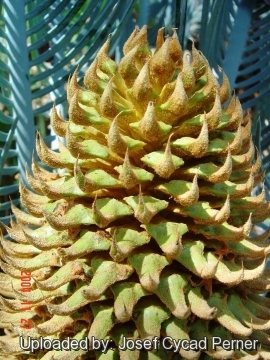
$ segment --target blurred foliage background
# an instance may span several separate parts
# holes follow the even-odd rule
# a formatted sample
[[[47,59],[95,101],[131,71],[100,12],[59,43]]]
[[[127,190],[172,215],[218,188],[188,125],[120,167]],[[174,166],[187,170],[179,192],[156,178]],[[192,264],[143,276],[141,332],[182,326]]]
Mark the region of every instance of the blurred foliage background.
[[[266,0],[105,0],[0,0],[0,221],[8,225],[11,217],[10,213],[11,201],[15,204],[19,205],[18,183],[20,179],[26,185],[25,172],[26,164],[30,165],[35,146],[35,131],[39,130],[46,143],[56,150],[57,142],[49,124],[50,110],[55,102],[62,117],[67,118],[67,110],[65,86],[71,73],[79,66],[79,80],[110,33],[111,41],[110,55],[118,62],[122,54],[122,45],[136,26],[148,25],[150,45],[155,46],[155,37],[157,29],[164,27],[165,34],[172,34],[172,29],[176,28],[184,49],[189,50],[193,42],[205,55],[217,76],[221,75],[219,66],[223,68],[229,78],[232,87],[238,95],[244,109],[251,112],[253,120],[253,140],[263,156],[262,166],[266,172],[266,191],[269,199],[270,179],[270,156],[269,152],[270,138],[270,104],[268,100],[270,93],[270,1]]]

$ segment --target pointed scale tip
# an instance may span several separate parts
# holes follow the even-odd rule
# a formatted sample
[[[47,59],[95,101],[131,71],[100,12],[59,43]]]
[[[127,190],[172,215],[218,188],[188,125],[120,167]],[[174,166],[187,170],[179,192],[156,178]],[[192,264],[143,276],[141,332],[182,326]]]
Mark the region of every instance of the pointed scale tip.
[[[229,219],[230,215],[230,195],[228,194],[225,202],[221,209],[218,212],[215,217],[215,223],[221,224],[225,222]]]
[[[161,159],[158,163],[154,165],[154,169],[155,171],[160,177],[165,178],[169,178],[176,169],[176,167],[173,161],[173,159],[171,151],[171,147],[170,142],[171,142],[171,138],[173,135],[172,133],[168,139],[166,147],[163,155]]]
[[[157,33],[156,44],[156,52],[160,49],[164,42],[164,27],[163,27],[159,29]]]
[[[220,183],[229,180],[232,172],[232,157],[231,152],[229,147],[226,159],[223,165],[216,171],[209,176],[208,180],[213,183]]]
[[[107,136],[107,143],[110,150],[119,155],[122,155],[126,153],[127,147],[126,143],[125,142],[120,134],[117,124],[117,122],[118,116],[116,116],[112,122]]]
[[[53,129],[58,136],[65,137],[67,126],[67,121],[63,120],[61,116],[59,116],[57,112],[55,102],[51,111],[51,117],[50,115],[51,121],[51,125]]]
[[[183,82],[185,90],[188,91],[193,88],[194,88],[195,84],[195,80],[194,71],[190,61],[191,56],[188,53],[184,55],[183,61],[183,65],[181,73],[181,75]]]
[[[67,96],[68,102],[70,102],[74,94],[80,90],[83,90],[83,88],[79,85],[77,80],[79,68],[79,65],[78,65],[75,70],[74,72],[69,79],[68,85],[67,88]]]
[[[197,203],[197,202],[199,198],[198,176],[198,175],[199,174],[195,174],[193,181],[189,190],[182,194],[177,196],[175,199],[175,201],[179,203],[183,206],[191,206]]]
[[[152,217],[156,214],[151,212],[145,203],[144,200],[141,189],[141,186],[139,186],[139,200],[138,205],[134,213],[135,217],[143,224],[148,224],[152,218]]]
[[[79,156],[78,156],[74,165],[74,177],[77,185],[80,189],[81,190],[86,193],[91,193],[100,189],[100,187],[93,181],[85,176],[82,171],[79,165]]]
[[[208,149],[209,144],[209,140],[208,123],[205,116],[204,117],[203,124],[199,135],[197,139],[192,143],[189,150],[191,153],[195,158],[199,158],[205,155]]]
[[[125,158],[123,163],[121,172],[119,176],[119,180],[121,181],[125,188],[129,189],[139,184],[139,181],[133,170],[131,165],[130,162],[128,149],[127,149],[125,154]]]
[[[218,126],[220,123],[220,122],[222,115],[222,110],[220,97],[217,89],[216,91],[216,95],[213,107],[209,112],[205,114],[206,119],[208,123],[209,130],[215,130]]]
[[[231,90],[229,80],[227,76],[221,67],[218,67],[220,72],[222,73],[223,79],[222,84],[219,90],[220,100],[223,105],[229,99],[231,94]]]

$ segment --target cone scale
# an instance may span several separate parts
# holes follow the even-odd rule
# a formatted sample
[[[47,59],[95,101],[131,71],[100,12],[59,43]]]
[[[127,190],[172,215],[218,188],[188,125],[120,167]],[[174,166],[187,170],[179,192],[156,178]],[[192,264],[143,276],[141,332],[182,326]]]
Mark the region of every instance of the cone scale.
[[[84,76],[84,88],[77,83],[77,71],[68,82],[69,120],[64,120],[53,107],[51,118],[52,126],[60,138],[60,153],[50,150],[38,133],[35,146],[40,159],[48,167],[66,169],[59,174],[48,171],[33,161],[31,170],[26,173],[32,191],[20,186],[22,210],[12,206],[16,219],[7,230],[13,242],[1,238],[0,325],[6,332],[0,339],[0,359],[150,359],[266,359],[270,349],[270,301],[260,295],[269,290],[269,271],[265,267],[270,248],[267,242],[269,231],[261,235],[252,235],[254,226],[269,217],[270,205],[266,202],[264,189],[258,196],[251,196],[252,190],[263,181],[264,174],[260,169],[260,156],[252,144],[250,115],[243,113],[239,100],[231,93],[227,77],[223,73],[223,84],[219,85],[203,55],[193,47],[190,54],[184,54],[175,31],[171,37],[163,38],[162,29],[158,32],[156,50],[152,51],[148,45],[146,27],[134,31],[124,45],[124,56],[118,65],[108,56],[109,38]],[[20,347],[19,339],[27,338],[39,340],[89,339],[89,348],[63,350],[39,348],[34,353]],[[208,347],[167,349],[160,345],[165,337],[193,342],[205,339]],[[128,350],[123,347],[127,339],[153,342],[156,337],[160,343],[156,350],[142,349]],[[110,343],[106,352],[93,348],[92,337]],[[212,348],[213,337],[228,341]],[[168,341],[163,344],[170,348]]]

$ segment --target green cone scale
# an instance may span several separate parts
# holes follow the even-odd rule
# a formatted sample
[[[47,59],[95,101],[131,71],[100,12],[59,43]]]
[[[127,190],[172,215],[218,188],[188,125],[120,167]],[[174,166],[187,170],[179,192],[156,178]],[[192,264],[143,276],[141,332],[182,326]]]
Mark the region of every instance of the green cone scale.
[[[77,71],[68,82],[69,120],[63,120],[54,107],[51,116],[51,124],[59,138],[59,152],[51,151],[37,133],[36,148],[40,160],[49,167],[64,169],[59,173],[46,170],[33,160],[32,171],[27,173],[30,189],[20,186],[22,210],[12,206],[16,219],[7,230],[13,241],[1,238],[0,308],[0,327],[6,331],[0,338],[0,359],[95,359],[104,360],[173,359],[266,359],[270,351],[270,299],[260,296],[270,289],[270,272],[265,268],[270,249],[268,242],[269,230],[260,235],[251,235],[255,225],[269,217],[270,205],[265,199],[265,190],[255,197],[251,191],[264,180],[259,154],[252,143],[250,115],[243,113],[239,100],[231,92],[226,75],[221,72],[222,86],[218,83],[205,57],[193,47],[189,54],[183,52],[175,31],[171,37],[164,38],[162,29],[157,33],[156,50],[151,50],[147,41],[147,29],[134,29],[124,46],[124,55],[118,66],[108,55],[110,39],[106,42],[85,74],[83,87],[77,83]],[[34,339],[95,339],[111,340],[106,352],[94,348],[70,350],[38,349],[33,353],[20,347],[19,338]],[[123,350],[125,339],[151,341],[155,338],[195,341],[206,339],[209,346],[197,350],[181,347],[175,352],[160,346],[155,350]],[[244,340],[258,341],[255,349],[218,346],[214,349],[210,346],[213,335],[229,342]],[[24,275],[29,284],[27,291],[22,283]]]

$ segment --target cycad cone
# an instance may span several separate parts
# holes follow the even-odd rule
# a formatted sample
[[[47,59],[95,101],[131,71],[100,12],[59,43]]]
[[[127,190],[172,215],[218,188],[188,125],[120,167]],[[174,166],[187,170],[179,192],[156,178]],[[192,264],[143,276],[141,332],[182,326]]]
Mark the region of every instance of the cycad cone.
[[[1,359],[173,359],[269,359],[270,341],[270,300],[259,295],[270,288],[269,271],[264,268],[270,248],[265,242],[270,232],[250,237],[252,226],[270,216],[269,205],[265,200],[264,189],[259,196],[251,196],[251,190],[264,180],[260,168],[260,155],[255,153],[250,133],[251,123],[249,115],[244,116],[238,99],[233,95],[227,108],[221,106],[231,97],[228,81],[224,73],[222,87],[218,84],[204,56],[193,47],[191,54],[183,55],[176,33],[164,40],[162,28],[158,33],[155,52],[150,51],[145,27],[134,31],[124,46],[124,56],[119,65],[108,57],[109,39],[103,46],[84,77],[85,89],[77,84],[76,71],[68,83],[69,121],[64,121],[53,108],[51,121],[55,132],[66,140],[65,145],[60,141],[60,153],[50,151],[38,134],[36,146],[40,160],[51,167],[66,169],[65,173],[58,174],[46,171],[33,162],[32,167],[33,175],[28,174],[28,180],[33,192],[21,186],[21,199],[25,212],[13,207],[16,220],[8,231],[14,243],[2,238],[1,259],[1,305],[0,324],[7,334],[0,339]],[[162,340],[167,335],[174,339],[201,339],[206,337],[210,345],[213,335],[229,340],[238,339],[260,340],[256,351],[217,348],[197,351],[181,349],[179,353],[167,352],[161,347],[156,351],[123,351],[118,349],[124,337],[134,339],[151,339],[156,336]],[[37,351],[33,355],[19,348],[19,335],[52,339],[83,338],[111,339],[113,344],[106,354],[99,351]],[[31,292],[22,292],[21,276],[31,271]],[[32,329],[23,329],[20,319],[31,319]],[[30,310],[23,310],[23,303],[29,303]]]

